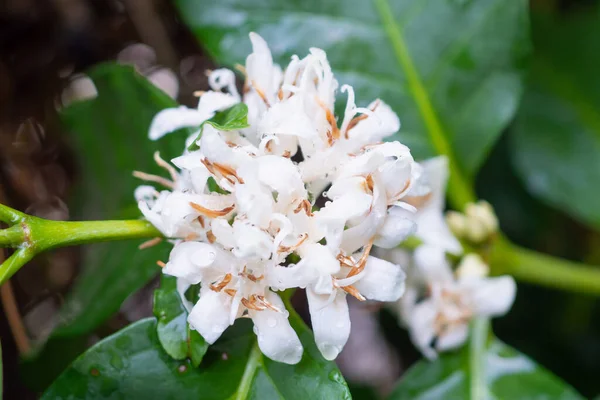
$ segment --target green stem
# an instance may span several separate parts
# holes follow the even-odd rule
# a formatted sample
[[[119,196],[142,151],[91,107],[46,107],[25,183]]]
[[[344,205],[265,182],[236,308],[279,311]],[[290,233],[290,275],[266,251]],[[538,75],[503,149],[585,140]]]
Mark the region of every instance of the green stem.
[[[47,220],[27,215],[0,204],[0,221],[13,226],[0,230],[0,247],[12,247],[17,249],[12,256],[0,265],[0,285],[12,276],[19,269],[36,255],[44,251],[55,248],[90,243],[117,240],[160,237],[161,233],[147,221],[141,220],[107,221],[86,221],[76,222]]]
[[[18,225],[14,225],[7,229],[0,230],[0,247],[16,247],[22,243],[25,239],[25,235],[24,231],[22,227]]]
[[[34,219],[29,223],[32,245],[41,251],[59,247],[71,246],[99,242],[119,240],[160,237],[162,235],[155,227],[145,220],[88,221],[54,221],[38,219]]]
[[[235,395],[235,400],[243,400],[248,398],[249,393],[254,376],[262,361],[262,354],[258,346],[257,340],[253,345],[241,380]]]
[[[31,248],[23,247],[14,252],[11,256],[0,265],[0,285],[7,281],[15,273],[24,265],[32,259],[36,254]]]
[[[2,204],[0,204],[0,221],[12,225],[23,221],[28,216],[20,212]]]
[[[427,91],[419,74],[404,38],[404,34],[400,26],[395,19],[388,0],[375,0],[375,5],[381,19],[383,28],[389,39],[398,63],[405,74],[408,87],[412,94],[418,110],[424,122],[430,143],[437,153],[448,157],[450,169],[450,178],[448,186],[448,194],[451,204],[461,211],[467,203],[475,201],[476,196],[469,181],[459,167],[448,139],[448,135],[441,123]]]
[[[589,294],[600,295],[600,268],[562,259],[517,246],[503,239],[497,243],[491,255],[491,263],[495,274],[510,274],[520,281],[532,283],[556,289]]]
[[[475,400],[483,400],[487,398],[487,391],[485,365],[486,349],[486,345],[489,329],[489,320],[486,318],[475,318],[471,324],[471,328],[469,346],[469,368],[470,374],[469,385],[470,399]]]

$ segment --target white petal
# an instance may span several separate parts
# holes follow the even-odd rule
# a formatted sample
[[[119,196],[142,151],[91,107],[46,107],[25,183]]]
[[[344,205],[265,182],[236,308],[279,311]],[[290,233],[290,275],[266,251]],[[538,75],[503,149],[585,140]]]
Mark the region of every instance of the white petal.
[[[134,197],[138,202],[142,201],[150,206],[154,203],[156,199],[159,194],[157,190],[153,186],[145,185],[140,185],[135,189],[134,193]]]
[[[195,253],[199,252],[203,253],[207,245],[199,242],[181,242],[173,247],[169,257],[169,260],[163,270],[163,273],[185,279],[189,284],[196,284],[200,282],[203,276],[202,272],[202,267],[193,262]],[[213,252],[213,257],[205,257],[201,260],[202,266],[209,266],[214,260],[215,256]]]
[[[474,280],[469,282],[468,285],[473,287],[472,300],[475,314],[479,316],[501,316],[508,312],[514,301],[516,294],[516,284],[513,278],[509,276],[502,276],[500,277],[488,278],[481,280]]]
[[[223,292],[217,292],[213,291],[208,287],[202,287],[199,300],[193,308],[188,317],[188,321],[193,329],[197,330],[209,344],[213,344],[221,335],[226,328],[230,325],[229,312],[231,305],[231,297]]]
[[[233,230],[236,246],[233,252],[238,258],[257,257],[265,260],[271,257],[272,243],[273,240],[271,236],[262,230],[250,224],[246,221],[236,220],[233,225]]]
[[[188,313],[192,311],[193,305],[190,301],[186,299],[185,294],[191,285],[189,282],[184,279],[180,278],[177,278],[176,283],[176,288],[182,302],[185,308]]]
[[[257,161],[257,175],[260,182],[269,187],[272,191],[277,192],[278,197],[277,202],[282,202],[287,204],[295,200],[300,197],[306,197],[306,190],[298,169],[290,159],[272,155],[261,156]]]
[[[437,315],[437,309],[436,305],[432,299],[428,299],[419,303],[413,308],[409,323],[411,340],[416,347],[429,359],[434,359],[438,356],[431,346],[432,342],[436,335],[434,327],[434,322]]]
[[[232,148],[227,144],[223,135],[215,128],[209,124],[204,124],[202,135],[199,141],[199,146],[202,152],[207,159],[212,162],[216,162],[236,169],[241,165],[252,160],[252,158],[247,151],[242,148]]]
[[[368,299],[372,300],[389,302],[398,300],[404,292],[406,275],[400,266],[375,257],[369,256],[364,270],[365,272],[362,278],[354,284],[357,290]]]
[[[298,264],[287,266],[275,266],[269,271],[268,278],[269,285],[278,290],[284,290],[289,288],[298,287],[304,288],[317,281],[320,276],[326,276],[331,282],[330,275],[337,273],[340,269],[339,262],[327,247],[320,244],[313,243],[301,246],[298,252],[302,258]]]
[[[213,70],[209,77],[209,84],[212,89],[216,91],[212,93],[215,93],[228,96],[236,100],[236,102],[240,102],[240,98],[236,86],[236,80],[234,72],[228,69],[224,68]],[[221,93],[223,89],[227,89],[228,93]],[[218,103],[219,99],[214,99],[214,103]],[[223,109],[229,107],[234,104],[232,104],[224,107]]]
[[[212,116],[200,113],[196,110],[188,108],[184,106],[179,106],[181,107],[166,109],[161,111],[154,117],[149,130],[149,137],[151,140],[155,140],[159,139],[166,134],[185,127],[199,127],[204,121]]]
[[[266,41],[258,34],[251,32],[249,36],[252,43],[253,51],[246,59],[246,72],[251,86],[262,91],[267,98],[270,104],[274,104],[275,89],[280,83],[283,75],[280,67],[273,63],[272,56]]]
[[[416,231],[417,227],[414,221],[414,214],[401,207],[395,206],[388,209],[385,221],[378,231],[374,244],[379,247],[389,249],[397,246]]]
[[[443,248],[447,251],[453,254],[460,254],[462,251],[462,247],[459,242],[450,231],[447,225],[443,214],[444,210],[445,196],[446,187],[449,173],[448,165],[448,161],[446,157],[440,156],[421,163],[423,170],[423,178],[430,189],[430,198],[428,202],[419,212],[417,218],[417,229],[416,236],[428,244],[444,247]]]
[[[315,293],[309,287],[306,291],[309,307],[314,335],[317,346],[325,359],[330,360],[334,360],[341,351],[348,339],[350,332],[350,323],[348,307],[345,293],[339,291],[331,303],[328,295],[320,295]]]
[[[438,247],[426,245],[421,245],[414,251],[413,256],[415,264],[418,270],[418,274],[422,277],[424,281],[428,283],[435,282],[453,282],[453,273],[444,251]]]
[[[404,293],[396,304],[396,310],[404,326],[408,326],[411,317],[415,306],[419,297],[419,290],[415,286],[408,284]]]
[[[236,243],[232,226],[229,223],[226,219],[222,219],[218,218],[211,221],[211,228],[212,232],[216,238],[216,241],[224,247],[228,249],[233,249],[236,245]]]
[[[460,254],[462,251],[462,247],[459,241],[454,236],[449,229],[446,223],[442,210],[429,207],[418,212],[416,219],[417,227],[416,236],[426,244],[439,247],[448,252],[454,254]]]
[[[372,115],[361,121],[353,128],[349,132],[349,136],[351,140],[360,140],[360,144],[375,143],[396,132],[400,129],[400,121],[398,117],[387,104],[380,100],[374,100],[367,108],[372,110],[376,104],[377,106]]]
[[[385,186],[388,199],[397,199],[402,197],[408,192],[412,176],[412,166],[415,164],[408,148],[397,141],[380,144],[371,148],[370,152],[378,152],[383,155],[385,162],[380,165],[378,169],[380,173],[381,179]]]
[[[272,192],[256,182],[256,180],[245,180],[245,184],[238,184],[235,189],[236,205],[236,209],[238,213],[247,216],[250,222],[261,228],[268,228],[273,207],[274,201]]]
[[[258,126],[258,131],[264,135],[289,135],[302,137],[312,139],[316,139],[318,134],[309,117],[304,110],[302,103],[302,98],[299,96],[295,96],[287,100],[274,104],[268,111],[264,113]]]
[[[363,246],[367,244],[369,240],[374,239],[377,233],[385,221],[387,213],[387,206],[385,193],[377,176],[373,176],[374,181],[373,200],[368,215],[358,224],[346,229],[343,233],[343,238],[341,246],[346,253],[353,253]]]
[[[438,337],[436,344],[436,348],[440,351],[445,351],[457,348],[464,344],[468,337],[468,325],[464,323],[453,325],[449,330]]]
[[[275,361],[290,364],[296,364],[302,359],[303,347],[296,333],[289,323],[288,314],[285,310],[285,307],[279,296],[272,292],[268,292],[265,297],[273,305],[283,311],[279,312],[269,309],[258,311],[251,310],[250,314],[254,324],[254,331],[257,336],[258,344],[263,354]]]

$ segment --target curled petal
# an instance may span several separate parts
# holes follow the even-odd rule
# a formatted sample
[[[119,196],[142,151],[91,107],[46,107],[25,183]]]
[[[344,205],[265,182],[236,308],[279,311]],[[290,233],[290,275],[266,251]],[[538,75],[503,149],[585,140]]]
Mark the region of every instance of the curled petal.
[[[167,134],[179,129],[187,127],[199,127],[205,120],[209,119],[213,115],[201,113],[194,109],[190,109],[184,106],[177,107],[163,110],[156,115],[153,120],[149,130],[149,138],[152,140],[157,140]]]
[[[380,100],[374,100],[367,108],[373,111],[371,115],[357,123],[353,128],[348,131],[348,135],[351,140],[361,140],[360,144],[374,143],[379,142],[385,138],[396,132],[400,129],[400,121],[397,115],[387,104]]]

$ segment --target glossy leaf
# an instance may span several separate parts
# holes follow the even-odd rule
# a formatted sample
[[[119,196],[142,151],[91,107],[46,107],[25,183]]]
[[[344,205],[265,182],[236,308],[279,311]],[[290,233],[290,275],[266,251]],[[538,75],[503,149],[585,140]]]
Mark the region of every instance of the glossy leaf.
[[[214,117],[204,122],[202,125],[209,124],[222,131],[227,131],[238,130],[246,128],[249,126],[247,119],[248,111],[247,105],[243,103],[239,103],[225,110],[216,113]],[[199,140],[202,133],[202,129],[197,138],[189,147],[190,150],[196,150],[200,148],[195,141]]]
[[[492,339],[488,345],[481,364],[483,370],[473,371],[468,346],[457,352],[444,353],[435,361],[420,361],[403,375],[399,384],[388,400],[401,400],[408,399],[415,400],[438,399],[451,400],[468,399],[527,400],[531,399],[548,400],[584,400],[575,390],[527,357],[496,339]],[[473,373],[484,373],[482,380],[485,386],[474,396],[471,380]]]
[[[296,315],[290,317],[305,346],[305,353],[300,363],[293,366],[277,363],[267,359],[259,352],[249,320],[238,320],[215,345],[210,347],[199,368],[193,368],[189,361],[175,361],[163,350],[156,333],[156,322],[153,318],[140,321],[97,344],[81,356],[55,381],[41,399],[47,400],[60,398],[79,399],[129,398],[136,399],[173,399],[200,398],[204,400],[285,399],[350,399],[348,388],[335,364],[322,358],[316,347],[311,333]]]
[[[461,166],[471,173],[475,172],[499,134],[514,115],[522,89],[522,63],[528,49],[527,1],[521,0],[514,1],[492,0],[463,1],[453,0],[433,1],[411,0],[392,1],[386,0],[363,1],[321,0],[264,0],[249,2],[241,0],[176,0],[180,13],[199,41],[218,62],[231,66],[244,61],[251,48],[247,33],[254,30],[267,40],[278,62],[285,65],[292,54],[306,55],[310,47],[320,47],[326,51],[339,82],[352,84],[355,88],[359,105],[366,106],[372,99],[380,97],[399,113],[403,124],[399,138],[409,145],[418,158],[429,157],[450,146]]]
[[[157,319],[157,333],[159,341],[166,352],[173,358],[177,360],[181,360],[189,358],[195,367],[199,365],[209,346],[199,333],[190,329],[187,322],[188,313],[183,304],[177,289],[177,278],[164,275],[161,278],[160,287],[154,292],[154,303],[153,310],[154,314]]]
[[[80,166],[79,189],[72,204],[72,219],[85,219],[138,218],[140,214],[133,198],[133,190],[142,183],[131,175],[134,170],[161,174],[165,173],[153,162],[153,153],[159,150],[163,158],[169,159],[180,154],[184,145],[185,135],[173,135],[167,140],[152,142],[147,137],[148,129],[154,115],[161,109],[176,106],[174,101],[131,68],[114,64],[104,64],[95,67],[88,72],[98,91],[98,97],[92,100],[71,104],[61,115]],[[62,310],[61,318],[63,322],[54,335],[76,335],[88,333],[117,311],[126,298],[145,284],[159,271],[155,262],[167,257],[169,245],[164,244],[141,251],[136,246],[140,243],[125,242],[115,242],[84,247],[82,263],[85,269],[76,282]]]
[[[535,53],[528,86],[512,137],[512,150],[514,165],[529,190],[548,203],[595,227],[600,227],[600,211],[597,200],[600,193],[597,184],[600,180],[600,80],[597,73],[600,68],[600,55],[597,38],[600,34],[600,13],[585,11],[568,19],[556,16],[538,15],[534,20],[533,29],[535,45]]]

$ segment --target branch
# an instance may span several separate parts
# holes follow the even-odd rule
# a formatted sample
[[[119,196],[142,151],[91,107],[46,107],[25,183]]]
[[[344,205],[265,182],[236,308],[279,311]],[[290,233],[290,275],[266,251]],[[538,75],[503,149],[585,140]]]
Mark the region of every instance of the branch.
[[[36,255],[44,251],[55,248],[97,242],[143,238],[152,238],[163,236],[153,225],[144,220],[102,221],[80,221],[76,222],[47,220],[22,213],[4,205],[0,204],[0,222],[4,222],[12,226],[6,229],[0,229],[0,247],[11,247],[17,249],[14,254],[0,265],[0,285],[7,281],[11,276]]]
[[[520,281],[537,284],[551,288],[595,295],[600,295],[600,267],[592,266],[562,259],[517,246],[505,240],[501,240],[496,245],[491,255],[491,259],[495,273],[505,273],[513,276]]]
[[[0,203],[0,221],[12,225],[24,221],[27,215]]]
[[[13,276],[20,268],[28,262],[34,257],[35,253],[31,248],[26,247],[22,247],[16,251],[7,259],[0,266],[0,286]]]

